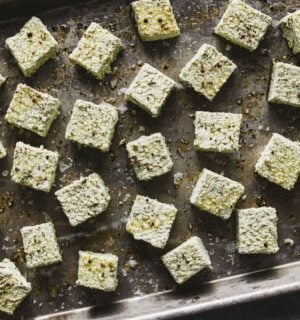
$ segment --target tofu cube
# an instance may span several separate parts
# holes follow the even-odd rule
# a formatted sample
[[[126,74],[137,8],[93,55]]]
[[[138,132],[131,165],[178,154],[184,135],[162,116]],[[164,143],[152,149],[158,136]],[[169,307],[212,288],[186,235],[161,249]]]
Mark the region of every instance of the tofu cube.
[[[262,152],[255,166],[255,170],[259,175],[263,177],[269,181],[274,183],[280,186],[285,189],[289,190],[293,189],[297,181],[300,174],[300,145],[276,133],[273,133],[272,137]]]
[[[180,30],[176,21],[171,4],[169,0],[138,0],[131,3],[134,14],[135,19],[140,37],[141,37],[142,41],[151,41],[162,40],[176,37],[176,36],[180,35]]]
[[[0,87],[3,85],[6,80],[6,78],[0,74]]]
[[[32,288],[30,283],[24,278],[14,263],[8,259],[5,259],[0,262],[0,284],[1,282],[0,291],[0,311],[4,312],[8,314],[12,315],[16,309],[30,292]]]
[[[279,62],[275,62],[273,66],[269,91],[268,100],[269,102],[279,104],[283,104],[295,107],[300,107],[300,67],[290,64]]]
[[[216,34],[235,44],[252,52],[256,49],[267,31],[268,27],[271,25],[272,21],[271,17],[255,9],[242,0],[231,0],[227,8],[220,21],[214,30],[215,34]]]
[[[201,94],[211,101],[220,90],[236,68],[235,64],[212,46],[204,43],[193,58],[184,66],[179,75],[180,80],[186,85],[193,88],[197,93]]]
[[[234,208],[237,202],[244,192],[244,186],[240,183],[218,174],[207,169],[203,169],[199,176],[197,183],[193,190],[190,200],[190,202],[201,210],[208,212],[219,217],[223,219],[228,219],[231,215]]]
[[[38,148],[25,144],[22,142],[17,142],[14,153],[13,160],[13,165],[11,171],[11,179],[15,182],[20,184],[40,191],[49,192],[51,189],[55,180],[55,175],[59,158],[58,153],[43,148],[42,146]]]
[[[277,217],[276,210],[271,207],[262,207],[260,208],[253,208],[238,210],[237,215],[237,246],[239,254],[272,254],[276,253],[279,249],[277,242]]]
[[[294,54],[296,54],[300,53],[300,10],[298,10],[294,12],[289,14],[282,19],[280,20],[279,25],[282,31],[284,37],[287,41],[289,46],[292,50]]]
[[[7,47],[15,59],[24,76],[29,77],[34,73],[48,60],[55,57],[58,50],[58,43],[50,33],[40,19],[36,17],[32,17],[23,27],[20,32],[13,36],[7,39],[5,43]]]
[[[195,136],[194,145],[196,150],[201,151],[207,151],[228,153],[233,152],[239,150],[239,142],[240,130],[242,119],[242,115],[240,114],[227,113],[215,112],[211,112],[197,111],[196,113],[194,125],[195,125]]]
[[[118,256],[111,254],[96,253],[88,251],[79,251],[78,279],[76,282],[77,285],[83,286],[94,289],[98,289],[104,291],[115,291],[117,287],[118,283],[117,273],[118,265]]]
[[[69,58],[73,63],[77,64],[89,72],[97,78],[97,79],[102,80],[107,73],[108,75],[111,71],[111,65],[116,58],[119,52],[123,49],[123,45],[120,39],[115,36],[110,32],[102,27],[98,24],[94,22],[92,22],[84,33],[77,46],[70,55]]]
[[[4,159],[2,158],[6,157],[7,154],[5,146],[4,146],[2,141],[0,141],[0,159]]]
[[[171,92],[174,88],[176,84],[174,81],[153,67],[148,64],[144,64],[126,92],[125,96],[126,100],[136,104],[147,112],[153,117],[159,116],[161,109]]]
[[[65,137],[68,140],[90,147],[95,148],[103,152],[109,151],[118,118],[118,113],[115,107],[107,103],[103,102],[98,105],[91,102],[81,100],[77,100],[75,103],[70,120],[67,126]]]
[[[210,258],[207,251],[204,246],[202,240],[196,236],[192,237],[161,257],[163,263],[178,284],[181,284],[202,270],[207,267],[211,269],[211,263]]]
[[[156,133],[149,136],[142,136],[136,140],[131,142],[127,143],[126,148],[128,152],[130,161],[133,166],[136,175],[139,180],[150,180],[155,177],[160,176],[172,170],[173,164],[168,147],[167,146],[164,138],[161,133]]]
[[[142,240],[150,244],[155,247],[163,249],[167,243],[172,226],[176,216],[177,210],[173,205],[162,203],[154,199],[143,196],[138,195],[136,198],[132,207],[130,215],[126,225],[126,230],[133,235],[134,239],[138,240]]]
[[[24,84],[18,84],[11,102],[5,116],[5,120],[9,123],[17,127],[25,129],[44,137],[47,135],[52,123],[59,114],[60,103],[59,100],[50,95],[36,90]]]
[[[98,215],[107,209],[110,200],[110,196],[108,190],[103,181],[99,175],[95,173],[75,181],[69,185],[55,192],[55,194],[62,207],[63,210],[69,221],[72,226],[76,226],[88,220],[89,219]]]
[[[38,225],[22,227],[21,232],[26,260],[26,264],[28,268],[34,268],[51,265],[62,261],[62,257],[60,251],[57,241],[54,226],[52,222],[49,222]]]

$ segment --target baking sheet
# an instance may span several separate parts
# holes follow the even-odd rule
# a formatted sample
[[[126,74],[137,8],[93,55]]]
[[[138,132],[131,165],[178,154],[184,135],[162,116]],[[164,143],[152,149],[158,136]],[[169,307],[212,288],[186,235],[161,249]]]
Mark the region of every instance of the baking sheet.
[[[36,12],[33,6],[25,7],[23,17],[10,19],[8,15],[0,24],[0,73],[9,77],[5,85],[0,90],[0,133],[8,150],[8,157],[0,162],[0,235],[1,245],[0,258],[8,257],[14,261],[33,285],[33,291],[12,318],[1,314],[1,319],[20,319],[93,305],[106,304],[117,300],[171,289],[193,291],[203,282],[295,261],[299,258],[300,250],[299,242],[300,220],[298,213],[300,201],[299,181],[293,191],[286,191],[255,176],[253,168],[260,152],[271,136],[272,132],[278,132],[293,140],[300,139],[300,119],[299,110],[284,106],[268,105],[266,99],[272,59],[294,63],[299,62],[288,48],[278,29],[274,27],[279,19],[287,13],[297,8],[297,1],[248,1],[252,5],[273,17],[273,25],[257,51],[250,53],[212,35],[212,31],[227,6],[226,0],[186,1],[173,0],[173,7],[182,32],[181,36],[171,40],[152,43],[142,43],[137,34],[128,1],[114,0],[104,0],[81,3],[68,7]],[[237,204],[239,208],[266,205],[277,207],[279,218],[279,239],[280,251],[275,256],[239,256],[235,251],[235,217],[225,221],[192,207],[188,200],[200,170],[205,167],[244,183],[248,197]],[[179,71],[204,42],[212,44],[237,63],[238,69],[211,103],[190,90],[182,88],[180,84],[164,106],[162,114],[158,119],[152,119],[134,105],[125,103],[123,97],[124,91],[137,73],[141,64],[147,62],[161,70],[178,82]],[[120,109],[120,119],[110,152],[106,154],[87,148],[80,148],[64,140],[64,134],[75,100],[80,98],[96,102],[106,100]],[[61,114],[51,128],[47,138],[40,138],[31,133],[10,128],[3,119],[16,86],[21,81],[59,98],[62,104]],[[112,199],[108,211],[78,228],[72,228],[62,212],[53,192],[82,175],[87,175],[94,171],[100,174],[110,189]],[[55,60],[47,62],[35,75],[28,79],[23,77],[4,46],[5,39],[16,33],[32,14],[39,16],[59,42],[60,52]],[[114,72],[101,83],[81,69],[72,65],[68,60],[68,55],[76,45],[88,24],[93,21],[98,22],[118,35],[126,45],[126,49],[117,59]],[[142,242],[135,241],[125,230],[125,225],[132,202],[136,194],[146,195],[167,203],[174,203],[179,210],[166,250],[156,249]],[[55,188],[48,194],[21,187],[11,182],[9,176],[15,143],[20,140],[38,147],[42,144],[49,149],[59,151],[61,158]],[[243,120],[240,152],[230,155],[207,153],[196,153],[193,147],[193,116],[196,110],[235,112],[243,114]],[[159,131],[166,137],[174,162],[172,173],[148,182],[138,182],[129,164],[124,145],[119,145],[121,140],[133,140],[143,134],[150,134]],[[160,256],[192,235],[199,235],[204,241],[210,253],[214,271],[204,271],[178,289],[160,261]],[[54,222],[64,259],[63,263],[30,271],[25,266],[19,229],[24,226],[37,224],[50,220]],[[98,252],[112,252],[120,256],[119,287],[115,293],[106,293],[75,286],[77,268],[78,250],[90,250]],[[183,173],[183,181],[177,189],[174,185],[174,173]],[[296,244],[292,246],[282,244],[285,238],[292,238]],[[10,16],[16,17],[16,10]]]

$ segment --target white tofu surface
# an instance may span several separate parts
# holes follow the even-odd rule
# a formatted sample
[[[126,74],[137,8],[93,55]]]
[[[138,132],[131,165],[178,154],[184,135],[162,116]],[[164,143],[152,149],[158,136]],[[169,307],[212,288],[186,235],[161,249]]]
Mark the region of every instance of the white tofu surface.
[[[154,199],[147,197],[138,195],[135,200],[131,210],[129,218],[126,225],[126,230],[133,235],[136,240],[142,240],[149,243],[153,246],[159,248],[164,248],[168,240],[171,229],[176,216],[177,210],[174,205],[162,203]]]
[[[0,141],[0,159],[2,159],[6,157],[7,153],[6,149],[2,141]]]
[[[289,46],[292,50],[294,54],[296,54],[300,53],[300,10],[296,10],[296,11],[285,16],[285,17],[280,20],[279,25],[282,31],[284,37],[287,41]]]

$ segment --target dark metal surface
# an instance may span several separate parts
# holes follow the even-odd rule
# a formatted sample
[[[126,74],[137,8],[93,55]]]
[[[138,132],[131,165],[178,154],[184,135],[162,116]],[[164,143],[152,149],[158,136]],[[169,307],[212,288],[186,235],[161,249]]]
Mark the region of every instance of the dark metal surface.
[[[119,0],[102,0],[36,13],[32,6],[27,7],[22,18],[12,19],[8,16],[0,25],[0,73],[10,77],[0,91],[0,134],[9,150],[7,158],[0,162],[0,222],[1,258],[8,257],[14,261],[33,284],[33,291],[15,314],[16,319],[106,303],[125,298],[175,288],[174,282],[160,262],[160,255],[193,235],[199,235],[204,241],[210,253],[214,268],[213,272],[204,271],[179,289],[194,291],[204,281],[296,261],[300,252],[299,236],[300,228],[300,186],[299,181],[293,191],[288,192],[255,176],[253,168],[260,152],[274,131],[295,140],[300,138],[300,111],[284,106],[267,105],[266,98],[272,58],[298,64],[297,58],[290,51],[275,24],[282,16],[296,8],[298,0],[276,1],[249,1],[252,5],[273,17],[273,25],[257,51],[251,53],[230,45],[212,34],[212,30],[220,18],[227,4],[226,0],[174,0],[173,5],[182,33],[180,37],[167,41],[151,43],[142,43],[137,34],[131,14],[129,3]],[[234,249],[235,229],[235,216],[226,222],[194,208],[189,204],[189,197],[200,170],[206,167],[244,183],[248,197],[238,203],[238,208],[265,205],[277,207],[279,218],[279,253],[273,256],[239,256]],[[153,119],[133,105],[126,105],[123,98],[124,91],[136,74],[142,62],[147,62],[160,69],[177,81],[180,70],[204,42],[215,45],[238,65],[237,70],[211,104],[193,92],[179,86],[171,96],[158,119]],[[107,100],[122,110],[110,153],[104,154],[92,149],[78,147],[64,140],[64,133],[74,102],[78,98],[97,102]],[[61,114],[51,128],[47,139],[40,138],[31,133],[10,128],[3,119],[16,86],[20,81],[60,98],[62,106]],[[86,175],[93,171],[99,173],[110,189],[112,199],[108,211],[78,228],[70,227],[55,198],[53,192],[81,175]],[[37,14],[47,26],[59,43],[60,51],[56,59],[48,62],[30,79],[25,79],[4,47],[4,40],[18,31],[31,14]],[[116,61],[114,72],[101,83],[80,69],[70,64],[68,56],[91,21],[95,21],[110,29],[123,40],[127,48]],[[125,223],[135,194],[147,195],[165,202],[174,203],[179,210],[167,247],[162,251],[153,248],[144,243],[135,241],[125,231]],[[8,174],[12,164],[13,149],[18,139],[36,146],[43,144],[49,149],[59,151],[61,158],[55,188],[48,194],[26,189],[11,182]],[[243,113],[243,121],[240,152],[230,155],[196,153],[193,147],[193,115],[196,110],[239,112]],[[149,134],[158,131],[166,136],[174,161],[174,168],[171,173],[147,183],[137,181],[129,165],[124,145],[118,145],[121,140],[132,140],[143,134]],[[26,270],[19,229],[23,226],[41,223],[53,219],[63,254],[63,263],[46,268]],[[120,257],[119,286],[116,293],[104,293],[75,286],[79,249],[115,253]],[[182,172],[185,177],[177,190],[173,184],[173,173]],[[291,247],[282,243],[287,237],[295,240],[295,246]],[[7,319],[1,313],[0,319]]]

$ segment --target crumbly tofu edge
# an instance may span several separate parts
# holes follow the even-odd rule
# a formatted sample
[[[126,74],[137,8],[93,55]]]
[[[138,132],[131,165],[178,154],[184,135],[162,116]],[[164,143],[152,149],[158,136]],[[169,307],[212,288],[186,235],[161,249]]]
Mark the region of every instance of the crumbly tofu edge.
[[[300,29],[300,10],[298,10],[293,13],[291,13],[282,18],[279,23],[279,27],[281,28],[283,36],[287,41],[288,45],[292,50],[293,53],[296,54],[300,53],[300,33],[299,35]],[[297,22],[293,21],[293,19],[298,19],[299,23],[297,27]]]

